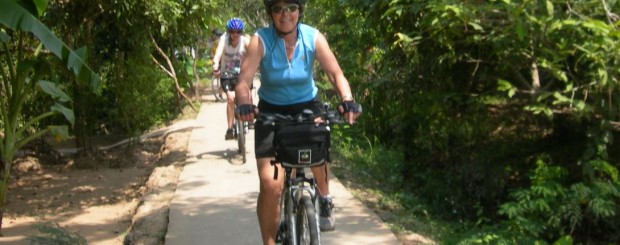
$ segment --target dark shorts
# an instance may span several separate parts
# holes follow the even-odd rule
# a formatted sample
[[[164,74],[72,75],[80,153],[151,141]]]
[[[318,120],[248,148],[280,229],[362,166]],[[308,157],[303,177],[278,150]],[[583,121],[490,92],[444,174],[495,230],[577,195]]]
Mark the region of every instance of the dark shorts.
[[[221,79],[220,77],[221,88],[222,86],[223,91],[228,92],[228,91],[235,92],[235,87],[238,81],[239,80],[233,79]],[[251,84],[249,89],[253,89],[253,84]]]
[[[269,125],[262,125],[262,122],[257,121],[254,126],[255,138],[255,154],[256,158],[275,157],[273,142],[275,126]],[[287,115],[295,115],[300,113],[305,109],[311,109],[314,113],[319,113],[323,111],[323,105],[321,101],[316,98],[314,100],[302,103],[283,106],[270,104],[262,100],[258,104],[259,112],[276,113]]]
[[[224,79],[220,78],[221,88],[222,88],[224,92],[232,91],[233,92],[235,91],[235,87],[237,83],[237,79]]]

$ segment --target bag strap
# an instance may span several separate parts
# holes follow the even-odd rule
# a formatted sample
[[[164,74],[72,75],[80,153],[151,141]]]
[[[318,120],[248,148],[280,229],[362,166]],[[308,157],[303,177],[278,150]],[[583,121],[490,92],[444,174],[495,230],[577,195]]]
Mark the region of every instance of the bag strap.
[[[276,180],[277,180],[278,174],[279,173],[278,168],[276,164],[276,161],[275,160],[271,160],[270,163],[274,168],[274,175],[273,179]]]

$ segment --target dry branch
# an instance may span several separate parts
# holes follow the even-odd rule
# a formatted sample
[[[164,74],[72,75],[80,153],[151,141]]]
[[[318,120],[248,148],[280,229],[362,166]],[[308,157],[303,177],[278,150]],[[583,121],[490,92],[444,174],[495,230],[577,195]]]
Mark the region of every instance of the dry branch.
[[[171,61],[169,57],[163,51],[159,46],[151,34],[151,40],[160,55],[166,60],[168,67],[168,69],[159,62],[155,57],[151,56],[155,63],[163,69],[173,80],[177,93],[181,95],[188,103],[193,110],[197,112],[198,110],[193,104],[192,100],[187,97],[183,92],[178,82],[178,79],[175,71]]]

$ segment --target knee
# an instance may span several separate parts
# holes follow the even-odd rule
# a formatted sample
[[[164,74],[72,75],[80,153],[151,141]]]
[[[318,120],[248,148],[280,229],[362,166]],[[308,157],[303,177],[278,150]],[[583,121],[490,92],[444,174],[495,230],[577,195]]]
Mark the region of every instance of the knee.
[[[282,183],[272,179],[270,180],[265,180],[261,179],[260,190],[261,194],[268,198],[272,200],[279,200],[282,190],[283,186]]]

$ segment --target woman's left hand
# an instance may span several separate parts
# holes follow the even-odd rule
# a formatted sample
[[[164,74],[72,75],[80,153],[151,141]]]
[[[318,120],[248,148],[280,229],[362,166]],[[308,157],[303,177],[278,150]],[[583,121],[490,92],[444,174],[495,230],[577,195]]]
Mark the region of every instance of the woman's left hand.
[[[338,107],[338,111],[342,114],[343,114],[345,119],[350,125],[354,124],[356,119],[362,112],[362,106],[359,104],[353,101],[343,101]]]

